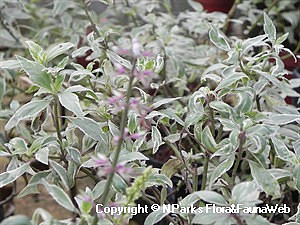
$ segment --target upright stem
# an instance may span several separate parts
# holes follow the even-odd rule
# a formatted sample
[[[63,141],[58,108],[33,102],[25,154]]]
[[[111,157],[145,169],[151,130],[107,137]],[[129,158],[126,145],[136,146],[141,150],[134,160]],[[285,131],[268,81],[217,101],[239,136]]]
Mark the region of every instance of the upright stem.
[[[202,177],[201,190],[205,190],[206,185],[207,181],[208,167],[209,161],[209,157],[206,153],[205,155],[204,164],[204,169]]]
[[[239,165],[242,158],[243,150],[243,146],[246,140],[245,132],[241,132],[239,136],[239,143],[237,159],[234,166],[232,174],[232,185],[233,187],[235,183],[235,179],[237,174],[237,170]]]
[[[59,111],[58,107],[59,101],[57,97],[58,96],[54,96],[54,102],[53,107],[54,115],[53,117],[56,131],[61,152],[61,157],[64,158],[64,153],[63,142],[62,138],[60,125],[59,118]]]
[[[249,35],[251,32],[263,18],[263,12],[252,25],[248,31],[247,35]],[[279,0],[275,0],[265,11],[267,14],[279,1]]]
[[[136,59],[131,70],[130,78],[127,90],[126,97],[126,101],[125,108],[122,114],[120,126],[120,135],[115,152],[115,153],[112,164],[113,172],[116,167],[118,161],[121,148],[124,138],[125,129],[127,124],[128,114],[130,102],[130,98],[132,94],[133,83],[134,77],[133,72],[134,74],[134,70],[136,63]],[[114,174],[115,173],[110,173],[110,175],[109,175],[105,186],[104,191],[100,200],[100,202],[106,205],[108,199],[108,195],[113,178]]]
[[[230,23],[231,18],[233,17],[236,10],[237,6],[240,2],[240,0],[235,0],[234,4],[233,5],[228,14],[225,24],[223,28],[224,33],[226,34],[228,31]]]

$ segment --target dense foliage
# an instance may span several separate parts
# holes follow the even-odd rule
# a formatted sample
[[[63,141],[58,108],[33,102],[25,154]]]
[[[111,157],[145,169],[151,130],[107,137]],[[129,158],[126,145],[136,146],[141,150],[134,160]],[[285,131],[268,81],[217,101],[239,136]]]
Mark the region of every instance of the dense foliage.
[[[191,8],[175,16],[169,1],[122,1],[98,0],[106,5],[100,12],[93,11],[87,1],[54,1],[54,5],[46,5],[38,2],[0,1],[1,19],[1,40],[6,49],[0,57],[0,76],[1,120],[5,121],[1,134],[0,156],[10,159],[6,171],[0,174],[0,188],[13,184],[15,193],[17,180],[24,179],[27,186],[15,194],[19,198],[39,192],[38,186],[43,186],[58,203],[72,213],[72,217],[61,220],[55,218],[44,209],[38,207],[31,219],[31,224],[127,224],[132,216],[126,213],[116,216],[96,214],[95,204],[126,206],[142,201],[146,204],[168,204],[177,203],[181,206],[213,204],[224,206],[241,203],[245,206],[285,204],[292,210],[287,214],[217,214],[209,213],[192,215],[179,210],[173,213],[165,213],[161,210],[150,212],[143,224],[151,225],[161,221],[165,224],[242,224],[257,225],[277,223],[293,225],[300,224],[300,125],[300,114],[297,108],[284,102],[287,96],[299,98],[299,94],[293,88],[300,86],[300,78],[288,80],[280,53],[286,52],[296,59],[291,50],[282,45],[289,37],[289,33],[279,33],[267,13],[259,11],[262,18],[255,26],[262,24],[262,33],[247,38],[249,27],[243,27],[243,34],[235,35],[227,31],[229,24],[226,13],[206,13],[198,2],[188,1]],[[94,183],[78,189],[78,184],[83,176]]]

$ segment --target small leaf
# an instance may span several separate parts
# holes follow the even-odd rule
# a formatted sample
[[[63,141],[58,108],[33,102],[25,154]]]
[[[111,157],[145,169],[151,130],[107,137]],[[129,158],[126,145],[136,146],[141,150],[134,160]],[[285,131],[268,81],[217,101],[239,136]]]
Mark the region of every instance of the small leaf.
[[[207,202],[222,206],[224,206],[228,205],[227,201],[225,200],[223,196],[216,192],[212,191],[202,190],[204,191],[198,191],[191,194],[186,197],[179,202],[180,206],[185,207],[191,206],[192,205],[196,203],[197,201],[202,200],[206,201]]]
[[[158,128],[154,126],[153,125],[151,134],[153,145],[153,154],[155,154],[158,150],[161,145],[165,143],[164,142],[163,143],[161,135],[158,129],[156,129]]]
[[[102,141],[105,143],[107,143],[107,139],[99,124],[97,123],[92,119],[85,117],[77,118],[67,117],[71,122],[83,132],[87,135],[92,138],[96,141]]]
[[[211,28],[209,32],[209,37],[210,39],[213,43],[215,45],[219,48],[223,50],[228,51],[231,49],[229,44],[228,43],[225,38],[225,35],[220,32],[217,28],[212,25],[211,24]]]
[[[175,98],[165,98],[156,102],[151,105],[151,109],[152,108],[154,109],[159,107],[165,104],[171,103],[172,102],[181,98],[182,97],[177,97]]]
[[[295,163],[296,157],[294,153],[289,150],[283,142],[274,137],[271,137],[272,142],[273,142],[276,154],[279,158],[283,160],[288,162]]]
[[[80,105],[78,96],[77,95],[72,93],[73,92],[64,91],[64,92],[58,95],[59,100],[62,105],[67,109],[74,113],[76,116],[81,117],[83,116],[83,112]]]
[[[19,121],[33,117],[34,117],[45,108],[49,105],[50,101],[51,100],[36,100],[28,103],[19,108],[16,112],[10,119],[5,126],[5,130],[9,130],[16,126],[19,122]]]
[[[269,171],[262,167],[258,164],[252,161],[249,161],[249,164],[251,169],[251,173],[255,181],[267,194],[271,195],[276,198],[279,197],[280,197],[280,187],[277,181],[271,174]]]
[[[29,163],[27,163],[13,170],[8,171],[1,174],[0,175],[0,188],[1,188],[6,185],[13,182],[14,181],[19,177],[24,174],[27,170],[28,169],[30,168]]]
[[[289,34],[290,33],[286,33],[284,34],[277,39],[275,43],[276,44],[281,44],[282,43],[288,38]]]
[[[47,59],[46,61],[48,62],[60,55],[66,53],[70,48],[74,47],[74,44],[70,42],[66,42],[68,43],[63,43],[53,46],[55,47],[49,47],[51,48],[47,49],[46,54]]]
[[[217,145],[214,139],[208,126],[206,126],[201,134],[201,141],[206,148],[210,151],[212,152],[216,152],[217,148]]]
[[[46,68],[44,66],[37,62],[31,61],[19,56],[17,56],[17,58],[21,65],[22,69],[26,72],[29,77],[30,80],[35,84],[40,87],[46,88],[46,89],[51,91],[53,89],[51,88],[52,80],[50,74],[45,71]]]
[[[77,211],[71,200],[67,194],[65,193],[63,189],[55,185],[47,183],[46,181],[43,181],[43,185],[44,185],[47,191],[53,198],[57,203],[65,208],[70,211],[75,212]]]
[[[148,215],[144,223],[144,225],[153,225],[159,222],[160,221],[170,213],[168,212],[164,212],[167,211],[162,209],[164,208],[159,208],[161,209],[152,212]]]
[[[47,147],[43,147],[45,148],[42,148],[35,153],[35,157],[38,161],[44,163],[42,164],[48,165],[48,160],[49,148]]]
[[[161,169],[161,174],[163,174],[167,176],[169,178],[170,178],[177,173],[178,170],[183,169],[184,165],[182,161],[178,159],[170,159],[165,163],[164,163]]]
[[[241,73],[233,73],[233,74],[226,77],[220,82],[216,89],[216,91],[224,88],[229,88],[231,85],[240,80],[243,78],[248,78],[245,74]]]
[[[226,172],[231,168],[234,162],[235,156],[233,153],[231,156],[216,167],[213,171],[210,178],[209,188],[210,190],[212,186],[215,181]]]
[[[44,64],[45,56],[44,57],[44,52],[43,48],[36,43],[32,41],[26,41],[27,46],[28,44],[29,50],[29,51],[33,59],[38,62],[42,64]]]
[[[300,115],[288,114],[275,114],[277,115],[272,115],[270,118],[274,123],[278,125],[282,125],[294,122],[299,122],[300,124]]]
[[[299,164],[296,166],[295,167],[293,171],[293,178],[295,185],[299,192],[300,190],[300,164]]]
[[[232,190],[232,200],[233,200],[235,204],[250,204],[253,206],[261,201],[258,200],[260,192],[258,191],[257,187],[254,182],[243,182],[234,186],[234,187]]]
[[[6,89],[6,83],[4,78],[0,77],[0,99],[1,103],[4,95],[5,95]]]
[[[265,12],[264,14],[264,30],[266,35],[267,33],[269,40],[273,43],[274,43],[276,39],[276,29],[272,21]]]
[[[0,69],[19,69],[21,66],[19,61],[17,60],[9,60],[5,61],[1,61],[0,64]]]
[[[50,160],[50,164],[54,170],[58,175],[62,181],[62,182],[67,189],[71,188],[70,187],[70,183],[68,178],[66,169],[56,162],[52,160]]]

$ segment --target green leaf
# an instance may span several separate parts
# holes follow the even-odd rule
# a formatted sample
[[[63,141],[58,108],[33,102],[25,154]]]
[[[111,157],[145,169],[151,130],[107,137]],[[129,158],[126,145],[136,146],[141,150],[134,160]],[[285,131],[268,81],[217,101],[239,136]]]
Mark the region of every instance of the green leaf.
[[[183,169],[184,165],[182,161],[176,158],[172,159],[170,159],[165,163],[164,163],[161,169],[161,174],[163,174],[170,178],[174,175],[180,170]]]
[[[121,152],[121,153],[119,157],[118,162],[127,163],[127,162],[131,162],[136,160],[140,160],[140,161],[144,160],[144,161],[149,159],[146,156],[139,152],[127,152],[127,151],[124,153]]]
[[[173,183],[172,182],[166,175],[162,174],[153,174],[151,175],[150,175],[146,183],[147,188],[148,187],[156,185],[160,185],[163,186],[167,185],[172,188],[173,187]]]
[[[0,175],[0,188],[1,188],[6,185],[11,183],[16,180],[16,179],[22,175],[30,168],[29,163],[27,163],[13,170],[8,171],[1,174]]]
[[[260,201],[258,200],[260,192],[259,192],[255,183],[253,182],[242,182],[242,183],[235,185],[233,189],[232,190],[232,199],[235,205],[236,204],[241,204],[255,206],[255,204],[259,203]]]
[[[240,80],[243,78],[249,78],[243,73],[233,73],[233,74],[226,77],[220,82],[216,89],[216,91],[217,91],[224,88],[229,88],[231,85]]]
[[[252,161],[249,161],[250,169],[251,169],[251,173],[255,181],[267,194],[271,195],[276,198],[280,197],[280,187],[277,181],[269,171],[262,167],[258,164]]]
[[[34,117],[45,108],[49,105],[50,101],[51,100],[36,100],[28,103],[19,108],[16,112],[10,119],[5,126],[5,130],[9,130],[16,126],[19,122],[19,121],[33,117]]]
[[[56,162],[52,160],[50,160],[50,164],[56,173],[57,173],[61,180],[64,186],[68,189],[70,188],[70,182],[68,178],[66,169]]]
[[[46,181],[43,181],[43,184],[47,191],[53,198],[58,204],[62,206],[68,210],[73,212],[77,212],[77,211],[71,200],[67,194],[65,193],[63,189],[55,185],[47,183]]]
[[[213,43],[215,45],[219,48],[223,50],[228,51],[231,49],[229,44],[228,43],[225,38],[225,35],[220,32],[217,28],[212,25],[211,24],[211,28],[209,32],[209,37],[210,39]]]
[[[148,215],[144,223],[144,225],[153,225],[159,222],[160,221],[170,213],[168,212],[164,212],[167,211],[162,209],[164,208],[159,208],[161,209],[152,212]]]
[[[109,5],[113,5],[114,4],[114,0],[97,0],[105,4]]]
[[[275,43],[276,44],[281,44],[282,43],[288,38],[289,34],[290,33],[286,33],[284,34],[278,38],[277,39]]]
[[[218,120],[220,121],[224,128],[224,131],[226,131],[239,130],[239,126],[235,123],[235,121],[229,119],[223,118],[219,118]]]
[[[74,113],[76,116],[81,117],[83,116],[83,112],[80,105],[78,96],[77,95],[72,93],[73,92],[66,91],[68,92],[64,91],[58,95],[59,100],[62,105],[63,106],[67,109]]]
[[[225,160],[214,169],[211,175],[209,184],[209,188],[210,190],[212,186],[215,181],[226,172],[231,168],[233,164],[235,159],[235,155],[233,154]]]
[[[99,198],[104,191],[105,186],[106,182],[106,180],[103,180],[99,182],[95,185],[93,191],[92,189],[93,197],[94,200]]]
[[[51,91],[53,89],[51,88],[52,80],[50,74],[49,74],[44,70],[46,69],[44,66],[37,62],[31,61],[19,56],[17,56],[17,58],[21,65],[22,69],[26,72],[29,77],[30,80],[35,84],[40,87],[42,87],[46,89]]]
[[[131,134],[135,132],[134,131],[136,130],[138,124],[137,123],[137,116],[139,116],[135,113],[131,113],[129,116],[128,127],[129,131]]]
[[[277,125],[282,125],[294,122],[299,122],[300,124],[300,115],[288,114],[275,114],[277,115],[273,115],[269,118]]]
[[[275,151],[277,156],[278,157],[283,160],[288,162],[295,163],[296,159],[296,157],[294,153],[289,150],[283,142],[274,137],[271,137],[272,143],[273,141]]]
[[[30,220],[27,216],[23,215],[13,215],[15,216],[11,216],[5,219],[1,222],[1,225],[32,225]]]
[[[182,97],[178,97],[174,98],[165,98],[156,102],[155,102],[151,105],[151,109],[152,108],[154,109],[159,107],[165,104],[171,103],[172,102],[181,98]]]
[[[201,135],[201,141],[206,148],[210,151],[212,152],[216,152],[217,149],[217,145],[214,139],[208,126],[206,126],[202,132]]]
[[[212,191],[202,190],[204,191],[198,191],[191,194],[186,197],[179,202],[180,206],[185,207],[191,206],[193,204],[200,200],[204,200],[206,202],[212,203],[217,205],[224,206],[228,205],[227,201],[225,200],[223,196],[216,192]]]
[[[267,219],[261,216],[256,214],[253,215],[249,214],[251,215],[247,215],[243,217],[246,220],[247,224],[248,225],[272,225]]]
[[[0,69],[19,69],[21,66],[18,60],[8,60],[6,61],[1,61],[0,64]]]
[[[49,148],[47,147],[43,147],[45,148],[42,148],[35,153],[35,158],[40,162],[46,165],[48,165],[48,160]]]
[[[274,43],[276,39],[276,29],[272,21],[265,12],[264,14],[264,31],[266,35],[267,33],[269,40],[273,43]]]
[[[156,153],[161,145],[165,143],[162,140],[161,134],[160,133],[158,129],[156,128],[158,127],[153,126],[152,129],[151,136],[153,144],[153,151],[152,151],[154,155]]]
[[[295,142],[294,141],[293,147],[296,155],[299,160],[300,158],[300,140],[299,140]]]
[[[293,171],[293,178],[295,185],[299,192],[300,192],[300,164],[296,165]]]
[[[107,139],[99,124],[97,123],[92,119],[86,117],[82,117],[78,118],[67,117],[70,121],[84,133],[96,141],[103,141],[101,142],[107,143]]]
[[[47,59],[45,60],[48,62],[60,55],[66,53],[70,48],[74,47],[74,44],[70,42],[66,42],[68,43],[62,43],[49,48],[48,50],[47,48],[46,55]]]
[[[6,83],[4,78],[0,77],[0,99],[1,103],[4,95],[5,95],[6,89]]]
[[[32,41],[26,41],[27,46],[28,44],[29,50],[29,51],[33,59],[38,62],[42,64],[46,63],[45,62],[45,54],[43,48],[36,43]]]
[[[167,117],[167,118],[175,120],[176,122],[183,126],[184,126],[184,123],[180,117],[176,115],[175,111],[173,109],[169,108],[170,109],[165,109],[157,111],[153,111],[146,116],[146,119],[150,119],[156,116]]]

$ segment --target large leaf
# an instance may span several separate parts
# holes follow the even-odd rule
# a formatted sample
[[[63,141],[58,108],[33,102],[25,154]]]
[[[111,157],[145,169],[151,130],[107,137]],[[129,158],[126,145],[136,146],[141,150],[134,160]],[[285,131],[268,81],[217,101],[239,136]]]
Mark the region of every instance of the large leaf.
[[[68,91],[64,91],[64,92],[58,95],[59,100],[62,105],[67,109],[74,113],[75,115],[79,117],[83,116],[83,114],[82,110],[80,106],[79,99],[77,95],[73,93]]]
[[[275,178],[269,171],[262,167],[258,164],[252,161],[249,161],[249,164],[251,169],[251,173],[256,183],[268,194],[273,196],[274,197],[280,197],[280,187],[276,179]]]
[[[53,89],[51,88],[52,80],[50,74],[45,71],[46,68],[41,64],[37,62],[31,61],[19,56],[17,56],[17,58],[21,65],[22,69],[26,72],[29,77],[30,80],[35,84],[40,87],[46,88],[46,89],[51,91]]]
[[[16,112],[10,119],[6,125],[5,128],[5,130],[7,130],[11,129],[16,126],[19,122],[19,121],[33,117],[34,117],[45,108],[49,105],[50,101],[51,100],[36,100],[28,103],[19,108]]]
[[[47,183],[46,181],[43,181],[43,185],[44,185],[47,191],[53,198],[57,203],[65,208],[70,211],[75,212],[77,211],[71,200],[67,194],[65,193],[63,189],[55,185]]]
[[[101,141],[107,143],[107,139],[99,124],[97,123],[92,119],[85,117],[81,117],[77,118],[67,117],[71,122],[83,132],[90,137],[96,141]]]
[[[0,188],[1,188],[6,185],[13,182],[14,181],[19,177],[25,173],[30,167],[28,163],[27,163],[13,170],[8,171],[1,174],[0,175]]]

